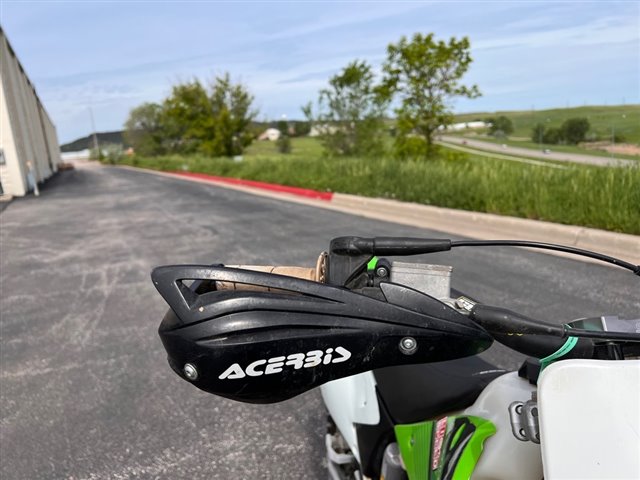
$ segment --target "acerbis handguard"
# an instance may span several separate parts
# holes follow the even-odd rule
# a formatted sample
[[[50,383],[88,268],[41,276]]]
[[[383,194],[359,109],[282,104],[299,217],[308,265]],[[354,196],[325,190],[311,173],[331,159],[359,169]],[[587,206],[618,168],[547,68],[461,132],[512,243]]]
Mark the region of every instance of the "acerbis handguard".
[[[279,275],[217,266],[160,266],[152,272],[152,281],[170,307],[158,330],[173,370],[204,391],[243,402],[270,403],[285,400],[332,380],[382,367],[449,360],[479,353],[491,345],[492,339],[483,329],[453,309],[432,297],[399,284],[381,283],[376,298],[331,285]],[[264,288],[260,290],[216,290],[216,282],[230,282]]]

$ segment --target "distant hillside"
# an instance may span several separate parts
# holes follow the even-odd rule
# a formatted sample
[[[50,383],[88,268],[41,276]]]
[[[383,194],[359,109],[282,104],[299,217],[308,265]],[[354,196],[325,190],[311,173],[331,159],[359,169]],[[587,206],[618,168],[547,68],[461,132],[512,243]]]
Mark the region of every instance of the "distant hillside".
[[[70,152],[79,151],[93,147],[93,134],[78,139],[72,142],[65,144],[60,147],[62,152]],[[110,132],[98,132],[97,135],[99,144],[115,144],[124,145],[123,132],[121,131],[114,131]]]
[[[467,122],[477,120],[483,120],[489,117],[504,115],[513,121],[515,130],[512,136],[528,138],[534,125],[539,122],[552,127],[559,127],[565,119],[576,117],[586,117],[591,125],[591,131],[605,139],[610,138],[612,126],[615,130],[616,135],[622,135],[627,142],[640,144],[640,105],[618,105],[616,106],[589,106],[570,108],[562,108],[543,110],[511,111],[483,112],[462,114],[455,115],[455,122]],[[98,132],[98,140],[100,144],[119,144],[128,147],[123,140],[123,131]],[[93,145],[92,135],[87,136],[61,146],[61,152],[77,151],[89,148]],[[277,127],[277,121],[252,121],[252,128],[256,134],[269,127]],[[388,119],[388,123],[393,123],[394,119]],[[290,123],[298,122],[291,119]]]
[[[503,115],[511,119],[514,125],[513,137],[530,137],[532,129],[536,123],[542,123],[552,127],[559,127],[565,119],[576,117],[586,117],[591,125],[591,131],[604,139],[610,138],[613,127],[615,134],[624,137],[627,142],[634,143],[640,143],[640,105],[617,105],[615,106],[587,106],[571,108],[561,108],[541,110],[484,112],[455,115],[456,122],[467,122],[475,120],[483,120],[490,117]]]
[[[65,144],[60,147],[62,152],[73,152],[93,148],[93,135],[91,134],[87,136],[77,139],[72,142]],[[125,148],[130,146],[124,140],[123,131],[113,131],[109,132],[98,132],[97,135],[99,144],[114,144],[123,145]],[[277,121],[270,121],[264,122],[256,121],[252,123],[252,129],[256,131],[256,136],[267,128],[277,126]],[[300,121],[294,120],[290,124],[298,123]]]

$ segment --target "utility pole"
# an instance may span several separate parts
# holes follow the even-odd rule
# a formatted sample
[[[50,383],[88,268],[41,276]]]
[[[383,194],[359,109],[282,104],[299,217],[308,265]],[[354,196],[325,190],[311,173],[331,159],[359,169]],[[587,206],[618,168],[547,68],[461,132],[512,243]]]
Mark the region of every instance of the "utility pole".
[[[611,145],[611,157],[612,159],[615,158],[614,150],[615,148],[615,128],[613,123],[612,122]]]
[[[93,146],[97,156],[99,161],[100,156],[99,145],[96,130],[94,118],[92,109],[93,108],[89,107],[90,116],[93,135]]]
[[[539,150],[542,151],[542,138],[544,127],[541,126],[541,128],[539,128],[539,133],[538,137],[539,143]],[[542,125],[541,123],[540,125]]]
[[[611,131],[611,158],[614,159],[615,157],[615,120],[612,120]],[[623,114],[621,118],[626,120],[626,114]]]
[[[540,122],[541,128],[540,128],[538,137],[539,143],[539,147],[540,151],[543,151],[542,146],[542,141],[543,131],[546,130],[546,127],[550,121],[550,120],[551,119],[547,118],[545,123]]]

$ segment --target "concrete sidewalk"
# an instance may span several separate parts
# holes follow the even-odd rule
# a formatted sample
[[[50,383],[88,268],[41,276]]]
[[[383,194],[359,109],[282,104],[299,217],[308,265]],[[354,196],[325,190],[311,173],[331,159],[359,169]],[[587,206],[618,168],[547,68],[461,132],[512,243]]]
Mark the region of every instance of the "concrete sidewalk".
[[[508,239],[556,243],[594,251],[623,259],[636,264],[640,264],[640,237],[636,236],[583,227],[476,212],[450,209],[384,199],[375,199],[343,194],[335,194],[331,206],[336,206],[341,210],[367,217],[390,221],[423,228],[431,228],[466,237],[485,240]]]
[[[452,209],[386,199],[363,197],[346,194],[334,193],[330,201],[314,199],[293,194],[276,192],[272,190],[221,182],[203,175],[188,177],[184,175],[125,166],[119,167],[195,182],[214,184],[221,187],[235,189],[266,197],[276,198],[379,220],[387,221],[422,228],[432,229],[459,236],[482,240],[509,239],[555,243],[595,251],[599,253],[619,258],[640,265],[640,236],[617,233],[597,229],[484,213]],[[570,256],[575,259],[583,257]]]

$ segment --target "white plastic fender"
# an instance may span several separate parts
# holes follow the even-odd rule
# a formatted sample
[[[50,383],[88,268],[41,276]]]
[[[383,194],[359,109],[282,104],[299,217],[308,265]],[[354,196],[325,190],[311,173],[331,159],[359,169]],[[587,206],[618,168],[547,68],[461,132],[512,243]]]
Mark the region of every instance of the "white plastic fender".
[[[371,370],[363,373],[328,382],[320,387],[324,402],[336,425],[358,461],[360,462],[359,451],[354,423],[370,425],[377,425],[380,420],[380,415],[375,388],[376,384],[374,376]]]
[[[544,478],[557,479],[640,479],[640,360],[613,361],[576,359],[560,361],[549,366],[542,373],[539,379],[538,401],[544,473]]]

